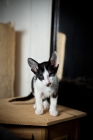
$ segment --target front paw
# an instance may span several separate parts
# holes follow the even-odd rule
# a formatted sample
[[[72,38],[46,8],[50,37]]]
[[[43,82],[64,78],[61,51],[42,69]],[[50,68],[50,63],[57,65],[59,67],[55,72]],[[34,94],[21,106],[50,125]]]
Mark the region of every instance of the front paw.
[[[36,114],[38,115],[43,114],[43,109],[36,109],[35,111],[35,115]]]
[[[50,114],[50,115],[54,116],[58,116],[58,111],[56,110],[49,110]]]

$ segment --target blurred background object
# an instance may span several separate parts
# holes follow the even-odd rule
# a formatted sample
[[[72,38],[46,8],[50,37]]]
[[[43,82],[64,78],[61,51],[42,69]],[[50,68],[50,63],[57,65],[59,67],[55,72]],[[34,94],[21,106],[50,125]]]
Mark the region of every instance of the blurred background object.
[[[14,95],[14,85],[15,69],[15,34],[14,27],[10,24],[12,23],[8,23],[6,24],[0,23],[0,98],[6,98],[13,97]]]

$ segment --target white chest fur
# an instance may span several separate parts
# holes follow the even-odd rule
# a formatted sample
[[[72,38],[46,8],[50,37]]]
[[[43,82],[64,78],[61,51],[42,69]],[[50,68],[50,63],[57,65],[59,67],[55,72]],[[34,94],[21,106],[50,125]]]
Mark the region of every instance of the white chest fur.
[[[48,87],[43,84],[42,81],[41,82],[38,78],[35,82],[34,80],[34,88],[35,94],[39,94],[40,96],[44,97],[48,97],[52,95],[53,93],[57,92],[58,85],[58,81],[56,75],[52,80],[52,82],[50,86]],[[36,95],[36,96],[37,96],[38,95]]]

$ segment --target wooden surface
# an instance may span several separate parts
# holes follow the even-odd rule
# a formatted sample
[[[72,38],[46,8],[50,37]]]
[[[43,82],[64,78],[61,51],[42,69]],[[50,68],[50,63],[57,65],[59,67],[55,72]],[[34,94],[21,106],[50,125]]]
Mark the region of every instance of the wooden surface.
[[[50,115],[48,110],[45,110],[43,115],[36,115],[35,112],[34,107],[33,109],[34,99],[32,100],[27,101],[23,102],[11,102],[13,103],[7,102],[11,99],[10,98],[8,99],[1,99],[0,102],[0,123],[3,124],[8,124],[25,125],[42,126],[47,126],[55,124],[62,122],[63,122],[74,119],[86,116],[87,114],[84,112],[83,112],[73,109],[63,106],[58,105],[59,116],[55,117],[51,116]]]

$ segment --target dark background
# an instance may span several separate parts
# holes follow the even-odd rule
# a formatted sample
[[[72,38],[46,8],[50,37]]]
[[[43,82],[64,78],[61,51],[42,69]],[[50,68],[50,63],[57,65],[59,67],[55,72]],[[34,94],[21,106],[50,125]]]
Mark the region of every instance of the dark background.
[[[59,9],[59,28],[58,30],[66,35],[66,36],[65,57],[63,71],[63,76],[62,80],[59,85],[58,98],[58,104],[64,105],[69,107],[83,111],[87,113],[87,117],[81,119],[80,134],[80,140],[86,140],[93,139],[93,135],[92,137],[93,131],[93,65],[93,26],[92,22],[93,18],[93,8],[92,1],[84,1],[78,2],[80,1],[74,1],[71,3],[72,1],[66,1],[60,0]],[[56,7],[55,5],[55,7],[57,11],[58,14],[58,6]],[[56,19],[56,24],[58,24],[58,22]],[[56,39],[55,41],[55,46],[56,44]],[[77,80],[78,78],[82,80]]]
[[[92,22],[93,18],[93,11],[92,2],[88,1],[80,1],[82,2],[76,1],[72,3],[70,2],[72,1],[64,1],[60,0],[59,13],[59,32],[66,34],[66,44],[65,59],[64,66],[63,77],[67,77],[75,79],[75,78],[80,77],[93,78],[93,66],[92,68],[93,60],[93,40],[92,36],[93,32],[93,26]]]

